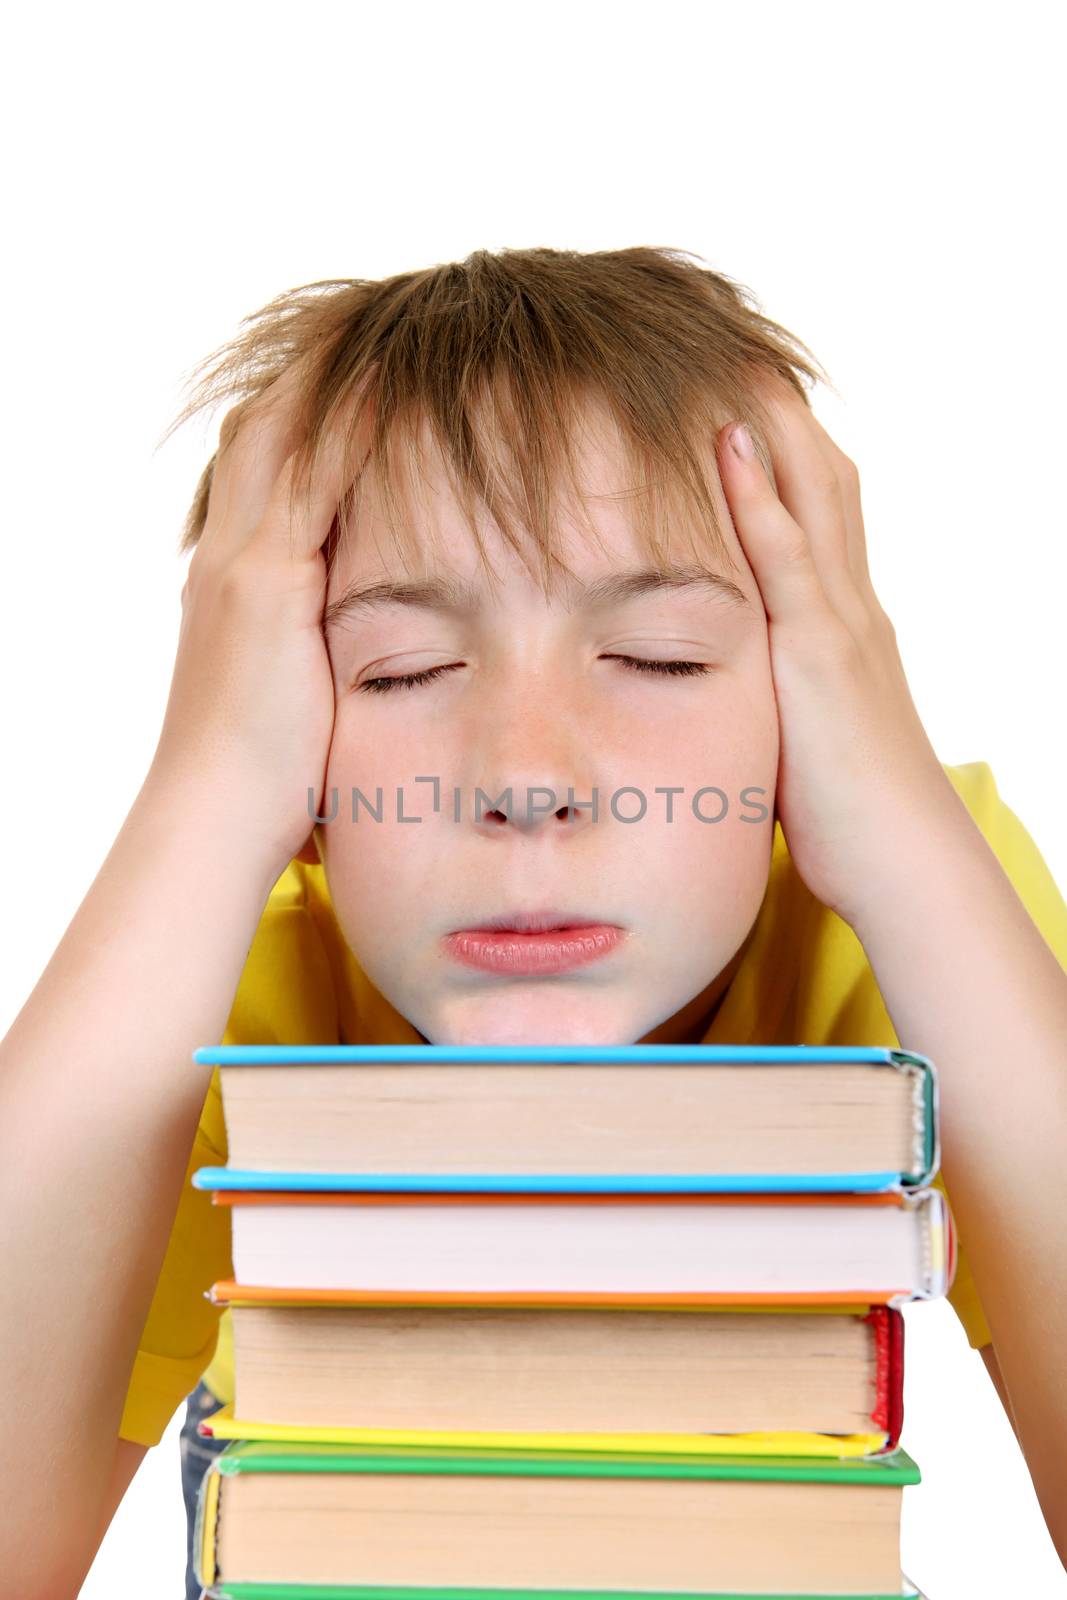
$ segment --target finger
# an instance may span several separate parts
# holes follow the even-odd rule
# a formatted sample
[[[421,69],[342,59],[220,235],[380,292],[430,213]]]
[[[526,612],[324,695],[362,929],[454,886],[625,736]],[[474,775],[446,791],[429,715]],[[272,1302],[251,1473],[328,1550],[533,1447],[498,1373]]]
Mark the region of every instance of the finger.
[[[859,488],[859,473],[851,459],[838,447],[800,396],[784,394],[769,404],[774,420],[769,442],[779,494],[790,513],[809,534],[816,562],[834,602],[846,616],[854,606],[853,589],[866,603],[873,593],[869,571]],[[841,585],[843,569],[847,569],[852,588]]]
[[[833,621],[833,612],[818,571],[806,533],[778,498],[755,452],[745,429],[737,440],[735,425],[727,425],[717,436],[720,471],[733,522],[755,576],[769,620],[804,629],[824,627]]]
[[[274,557],[285,556],[295,561],[307,561],[318,553],[325,542],[341,502],[351,486],[367,453],[370,423],[369,414],[365,413],[355,431],[352,425],[360,407],[361,393],[349,394],[323,434],[317,455],[299,485],[295,484],[296,451],[287,457],[278,475],[263,516],[252,541],[258,552]]]
[[[861,503],[860,475],[856,464],[836,443],[813,412],[807,411],[807,425],[813,432],[816,441],[837,476],[844,509],[849,566],[860,590],[873,592],[868,562],[867,541]]]
[[[841,489],[846,528],[846,536],[849,565],[858,588],[868,601],[876,599],[868,561],[867,539],[862,507],[859,471],[854,462],[826,437],[834,453]]]
[[[283,465],[297,445],[295,412],[303,371],[295,361],[254,400],[244,400],[225,414],[220,430],[220,444],[215,458],[205,526],[201,542],[209,554],[232,555],[245,547],[261,522]]]

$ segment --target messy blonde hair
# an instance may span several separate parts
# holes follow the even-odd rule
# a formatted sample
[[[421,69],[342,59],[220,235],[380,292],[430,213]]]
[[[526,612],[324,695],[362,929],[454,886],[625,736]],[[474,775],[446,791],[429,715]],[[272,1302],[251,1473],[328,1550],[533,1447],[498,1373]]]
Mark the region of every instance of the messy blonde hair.
[[[730,561],[707,471],[714,465],[714,436],[729,419],[744,420],[769,471],[768,416],[754,382],[775,373],[808,402],[803,381],[832,383],[806,346],[760,312],[750,291],[686,251],[640,246],[588,253],[548,248],[478,250],[465,259],[375,280],[333,278],[290,289],[241,322],[243,331],[192,370],[201,380],[162,440],[206,406],[241,395],[236,421],[294,362],[303,371],[295,401],[296,438],[292,494],[306,488],[340,410],[353,401],[345,442],[349,462],[363,418],[372,422],[371,446],[396,553],[406,570],[423,557],[428,536],[403,514],[397,455],[421,471],[421,429],[428,424],[483,562],[486,556],[474,508],[479,500],[511,548],[524,558],[531,540],[545,583],[560,560],[555,535],[555,494],[564,478],[581,507],[573,446],[585,402],[600,403],[614,422],[637,504],[637,535],[657,564],[664,561],[662,485],[685,500],[699,539]],[[180,554],[196,546],[204,527],[217,451],[202,473],[181,534]],[[359,495],[362,466],[342,502],[323,548],[328,564],[348,535],[348,500]]]

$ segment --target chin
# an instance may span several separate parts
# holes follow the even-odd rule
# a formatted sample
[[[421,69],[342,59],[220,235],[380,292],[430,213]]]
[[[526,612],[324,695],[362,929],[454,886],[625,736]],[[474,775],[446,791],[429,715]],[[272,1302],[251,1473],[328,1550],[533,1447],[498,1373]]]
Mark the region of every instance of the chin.
[[[440,1005],[432,1016],[408,1016],[431,1044],[452,1045],[528,1046],[560,1045],[603,1046],[633,1044],[646,1030],[632,1008],[621,1006],[617,997],[590,991],[562,994],[557,983],[552,993],[518,995],[503,992],[490,996],[454,998]]]

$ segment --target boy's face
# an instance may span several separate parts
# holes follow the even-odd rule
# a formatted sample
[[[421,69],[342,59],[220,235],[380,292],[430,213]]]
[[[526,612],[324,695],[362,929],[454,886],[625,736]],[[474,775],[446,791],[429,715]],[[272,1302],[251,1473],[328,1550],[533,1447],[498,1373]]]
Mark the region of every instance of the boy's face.
[[[390,1003],[433,1044],[619,1044],[692,1037],[688,1024],[753,925],[765,892],[771,856],[779,736],[764,607],[735,532],[712,461],[713,486],[735,567],[728,571],[709,554],[701,561],[738,587],[741,600],[708,585],[656,589],[588,606],[562,575],[551,600],[490,522],[480,523],[494,575],[486,576],[437,456],[426,460],[432,489],[412,515],[432,518],[436,544],[427,545],[426,575],[472,585],[480,605],[472,612],[391,602],[326,619],[338,702],[322,814],[336,819],[314,830],[338,923],[360,967]],[[589,412],[578,455],[601,550],[570,515],[560,529],[560,555],[580,585],[649,566],[621,498],[623,459],[597,414]],[[606,956],[560,971],[519,974],[468,965],[447,937],[514,914],[547,911],[620,931]],[[348,545],[330,570],[328,607],[356,585],[409,580],[383,537],[372,462]],[[692,675],[640,672],[615,657],[700,663],[710,670]],[[445,667],[427,683],[374,691],[364,683]],[[361,801],[353,823],[352,789],[383,810],[378,822]],[[671,556],[692,565],[688,549]]]

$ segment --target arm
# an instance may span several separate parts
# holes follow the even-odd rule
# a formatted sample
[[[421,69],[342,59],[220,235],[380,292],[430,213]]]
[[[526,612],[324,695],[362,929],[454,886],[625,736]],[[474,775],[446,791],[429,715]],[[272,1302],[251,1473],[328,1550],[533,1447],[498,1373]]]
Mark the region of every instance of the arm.
[[[775,487],[759,455],[729,428],[720,435],[719,465],[734,521],[764,600],[781,735],[777,796],[779,816],[794,865],[814,896],[851,926],[864,948],[898,1039],[930,1055],[941,1073],[944,1178],[995,1344],[996,1369],[1056,1552],[1067,1568],[1067,1348],[1059,1334],[1067,1318],[1067,1234],[1058,1223],[1067,1210],[1067,976],[936,757],[912,700],[890,620],[878,602],[868,570],[858,471],[822,429],[804,400],[773,379],[766,386]]]
[[[1067,1566],[1067,1350],[1059,1333],[1067,1321],[1067,1232],[1057,1223],[1067,1212],[1067,977],[960,799],[949,785],[939,827],[930,812],[909,845],[903,837],[890,854],[895,883],[882,886],[855,925],[900,1040],[918,1040],[938,1066],[941,1085],[944,1178],[994,1340],[996,1371],[986,1360],[1022,1448],[1051,1537],[1062,1562]]]
[[[1010,1401],[993,1344],[988,1344],[980,1347],[980,1353],[1004,1409],[1018,1440],[1019,1436]]]
[[[203,534],[189,565],[170,697],[152,767],[100,871],[36,986],[0,1046],[0,1117],[8,1154],[0,1169],[0,1255],[5,1263],[0,1348],[6,1384],[0,1396],[0,1459],[20,1461],[4,1493],[0,1571],[18,1575],[20,1600],[45,1600],[76,1593],[136,1462],[136,1447],[115,1447],[129,1380],[165,1250],[211,1074],[190,1060],[194,1048],[222,1037],[261,913],[274,883],[310,834],[309,799],[321,795],[334,720],[332,672],[321,627],[326,585],[323,545],[348,484],[341,434],[333,435],[294,497],[295,436],[302,372],[291,366],[250,409],[247,402],[225,418]]]
[[[97,1539],[97,1547],[101,1543],[126,1492],[144,1458],[148,1447],[122,1438],[117,1438],[112,1468],[103,1499]]]
[[[258,921],[275,876],[186,786],[178,793],[149,782],[137,798],[111,851],[40,980],[0,1046],[0,1112],[7,1152],[0,1168],[0,1232],[5,1269],[0,1359],[9,1378],[0,1408],[2,1458],[21,1462],[6,1487],[1,1543],[4,1570],[18,1573],[26,1599],[76,1593],[115,1505],[106,1506],[107,1463],[112,1460],[130,1372],[165,1249],[210,1075],[190,1060],[196,1046],[221,1036]],[[39,1538],[42,1509],[58,1506],[47,1542]]]

